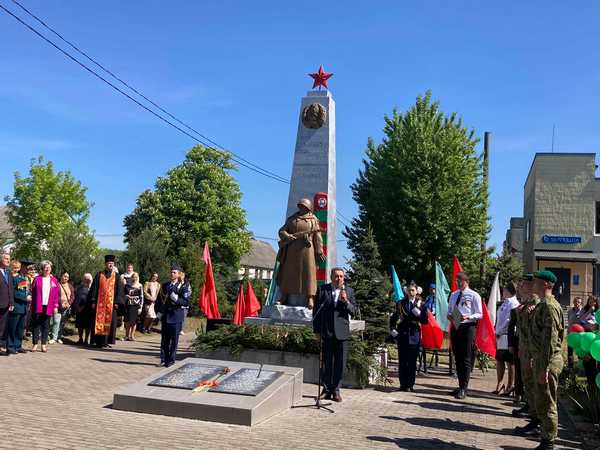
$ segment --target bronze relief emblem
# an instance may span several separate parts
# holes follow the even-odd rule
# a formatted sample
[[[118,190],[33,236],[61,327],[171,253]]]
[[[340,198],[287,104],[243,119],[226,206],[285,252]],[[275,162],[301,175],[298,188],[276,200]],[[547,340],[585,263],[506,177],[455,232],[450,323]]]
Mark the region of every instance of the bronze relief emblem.
[[[312,103],[304,108],[302,112],[302,122],[305,127],[313,129],[317,129],[322,127],[326,119],[326,110],[321,104],[317,103]]]

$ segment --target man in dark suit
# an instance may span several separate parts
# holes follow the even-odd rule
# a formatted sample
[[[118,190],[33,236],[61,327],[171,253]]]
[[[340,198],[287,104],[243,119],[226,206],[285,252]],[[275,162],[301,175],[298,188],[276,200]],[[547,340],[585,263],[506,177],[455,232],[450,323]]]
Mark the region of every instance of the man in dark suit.
[[[0,351],[6,351],[7,325],[9,313],[14,309],[14,293],[13,278],[10,269],[10,255],[7,253],[3,253],[0,257]]]
[[[346,364],[347,348],[347,341],[350,336],[350,329],[349,325],[350,317],[354,315],[357,309],[355,301],[354,291],[350,287],[346,287],[344,282],[345,274],[343,268],[333,268],[331,272],[331,283],[320,286],[317,292],[314,312],[313,329],[315,333],[321,334],[323,341],[323,366],[321,375],[323,380],[324,390],[320,395],[326,399],[332,399],[337,402],[341,402],[340,388],[342,383],[342,376]]]
[[[180,275],[182,271],[180,266],[174,265],[171,269],[171,281],[163,283],[159,297],[156,304],[156,309],[161,315],[161,360],[160,365],[168,367],[174,364],[176,357],[176,352],[179,338],[183,322],[185,318],[184,308],[189,306],[189,284],[181,282]]]

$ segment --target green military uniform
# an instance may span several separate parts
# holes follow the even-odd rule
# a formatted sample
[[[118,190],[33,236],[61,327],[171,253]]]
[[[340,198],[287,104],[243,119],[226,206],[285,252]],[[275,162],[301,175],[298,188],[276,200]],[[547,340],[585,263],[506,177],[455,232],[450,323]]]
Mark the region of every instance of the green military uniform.
[[[535,293],[530,298],[525,300],[522,307],[519,311],[517,317],[517,324],[519,335],[519,347],[521,363],[521,374],[526,397],[530,413],[533,418],[536,414],[535,403],[535,380],[532,372],[531,363],[531,357],[529,349],[530,345],[530,322],[535,310],[531,313],[528,311],[529,307],[538,305],[540,301],[539,297]]]
[[[564,337],[564,320],[561,306],[552,295],[548,295],[537,305],[530,323],[529,333],[531,337],[528,348],[533,362],[533,371],[535,391],[535,404],[536,412],[542,428],[542,439],[548,443],[553,443],[558,433],[557,389],[558,385],[558,378],[563,368],[564,364],[562,353],[562,345]],[[550,271],[536,272],[536,277],[550,282],[555,283],[557,278]],[[539,383],[539,379],[547,372],[549,381],[545,384]]]

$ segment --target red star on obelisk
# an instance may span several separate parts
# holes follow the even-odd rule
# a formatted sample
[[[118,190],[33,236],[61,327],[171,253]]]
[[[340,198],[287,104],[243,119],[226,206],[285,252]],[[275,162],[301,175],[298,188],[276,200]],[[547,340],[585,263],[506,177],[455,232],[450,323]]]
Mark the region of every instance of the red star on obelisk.
[[[314,89],[318,86],[320,91],[321,86],[328,89],[327,83],[328,79],[332,77],[334,73],[327,73],[324,69],[322,64],[317,73],[308,74],[314,81],[312,89]]]

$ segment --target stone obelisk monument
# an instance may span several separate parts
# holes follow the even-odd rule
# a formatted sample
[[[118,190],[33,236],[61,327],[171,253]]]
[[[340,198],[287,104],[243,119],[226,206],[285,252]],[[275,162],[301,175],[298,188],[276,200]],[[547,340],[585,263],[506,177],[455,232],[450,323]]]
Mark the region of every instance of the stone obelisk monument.
[[[289,192],[286,217],[290,216],[297,211],[297,204],[300,199],[307,198],[313,201],[317,193],[327,193],[327,226],[326,243],[327,251],[326,272],[327,279],[331,268],[335,267],[337,263],[336,242],[336,150],[335,103],[330,92],[327,88],[327,81],[333,74],[325,72],[322,65],[318,72],[310,75],[314,80],[313,87],[319,89],[310,91],[301,100],[296,143],[290,188]]]

